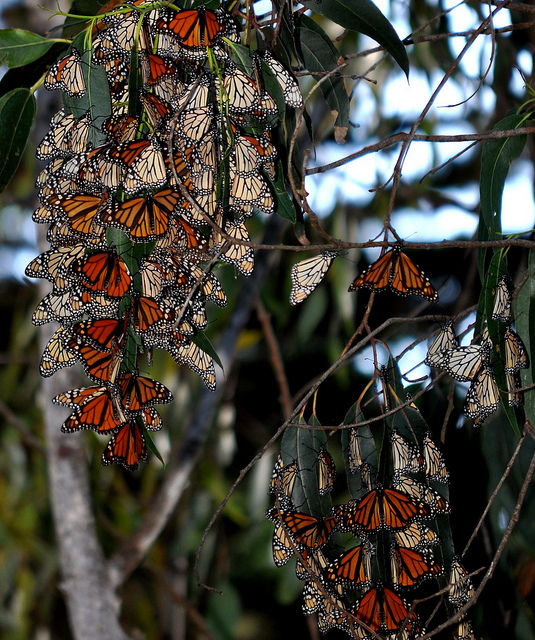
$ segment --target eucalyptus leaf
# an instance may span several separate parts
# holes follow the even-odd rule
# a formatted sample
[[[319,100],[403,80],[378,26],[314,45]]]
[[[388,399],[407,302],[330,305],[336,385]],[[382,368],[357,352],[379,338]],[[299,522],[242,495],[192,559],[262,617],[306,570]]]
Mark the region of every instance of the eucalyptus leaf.
[[[313,12],[318,13],[347,29],[361,33],[368,36],[380,44],[394,59],[408,78],[409,70],[409,61],[405,48],[391,24],[371,0],[321,0],[317,2],[313,0],[303,0],[302,4]]]
[[[54,44],[63,42],[61,40],[45,38],[39,35],[29,31],[21,29],[0,29],[0,60],[6,63],[9,68],[15,68],[23,66],[35,61],[45,54]]]
[[[0,192],[3,191],[15,173],[19,164],[26,146],[37,108],[35,97],[28,88],[20,88],[12,91],[0,98],[0,148],[2,152],[0,158]]]

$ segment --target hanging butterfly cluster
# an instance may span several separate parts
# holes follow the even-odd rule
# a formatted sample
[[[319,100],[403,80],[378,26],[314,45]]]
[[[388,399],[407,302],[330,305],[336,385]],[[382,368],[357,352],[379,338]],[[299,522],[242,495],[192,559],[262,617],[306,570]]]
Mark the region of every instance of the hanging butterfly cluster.
[[[55,397],[55,401],[75,410],[62,427],[66,432],[88,429],[112,436],[103,455],[103,464],[119,463],[132,470],[147,459],[146,432],[162,427],[155,405],[173,400],[167,387],[138,373],[139,358],[154,347],[167,350],[178,364],[187,366],[200,376],[208,389],[215,390],[215,365],[201,334],[207,324],[206,301],[225,307],[228,298],[211,269],[217,260],[230,263],[243,275],[251,274],[254,264],[253,248],[239,242],[250,240],[244,221],[256,210],[269,214],[276,210],[271,184],[275,177],[276,150],[270,136],[280,111],[264,84],[265,74],[278,84],[287,104],[299,107],[303,102],[297,84],[286,69],[268,53],[249,53],[242,68],[231,59],[239,40],[237,23],[224,10],[153,8],[158,3],[136,0],[129,11],[108,12],[83,34],[86,49],[82,55],[75,47],[46,73],[45,88],[62,90],[65,107],[52,118],[50,130],[37,149],[38,159],[50,161],[37,180],[41,207],[32,215],[35,222],[49,224],[47,236],[51,248],[28,264],[26,275],[50,280],[54,288],[39,304],[32,318],[35,325],[56,321],[62,325],[45,348],[40,367],[44,377],[79,360],[95,386],[73,390]]]
[[[460,347],[451,321],[443,327],[430,346],[425,361],[429,366],[444,369],[456,380],[470,383],[463,410],[466,416],[473,419],[475,426],[479,426],[498,409],[500,401],[500,395],[491,360],[492,345],[496,344],[503,347],[503,357],[497,365],[503,369],[507,386],[509,407],[519,407],[523,402],[523,393],[519,390],[521,386],[519,371],[528,367],[527,353],[520,338],[512,327],[511,298],[505,275],[498,282],[493,308],[492,319],[504,324],[506,329],[490,339],[487,326],[484,330],[481,343]]]
[[[293,460],[280,453],[272,475],[269,492],[275,497],[275,505],[265,513],[275,524],[272,548],[275,566],[284,566],[295,554],[297,578],[305,581],[303,609],[306,615],[317,613],[319,629],[323,633],[332,628],[338,628],[361,640],[385,635],[409,640],[424,634],[424,629],[419,617],[407,597],[407,592],[429,579],[441,579],[440,589],[445,589],[444,566],[434,559],[432,549],[442,543],[431,521],[450,512],[449,502],[436,487],[448,483],[449,476],[443,456],[428,430],[423,436],[420,450],[414,435],[402,434],[397,428],[388,427],[389,438],[383,446],[379,465],[374,438],[367,426],[345,430],[345,455],[348,484],[354,497],[348,503],[332,506],[329,494],[333,487],[336,471],[333,459],[323,443],[313,456],[304,454]],[[451,603],[467,602],[458,595],[460,578],[453,565],[449,591]],[[345,551],[338,532],[351,535],[351,547]],[[299,451],[306,450],[306,429],[300,429]],[[353,490],[358,476],[360,489]],[[464,634],[463,640],[474,637]]]

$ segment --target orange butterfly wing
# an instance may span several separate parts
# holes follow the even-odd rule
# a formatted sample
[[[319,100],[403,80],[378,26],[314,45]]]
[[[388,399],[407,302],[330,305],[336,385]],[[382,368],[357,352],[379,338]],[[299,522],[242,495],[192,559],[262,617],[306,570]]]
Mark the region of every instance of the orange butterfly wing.
[[[366,548],[362,545],[358,545],[343,554],[329,565],[325,573],[325,579],[330,583],[350,582],[356,584],[368,583],[370,579],[367,570],[365,560]]]
[[[414,587],[423,579],[432,577],[441,574],[441,566],[429,558],[411,549],[403,547],[394,547],[391,553],[392,571],[394,583],[400,587]]]
[[[358,288],[363,287],[376,291],[382,291],[388,288],[390,284],[390,278],[392,270],[399,258],[397,251],[392,250],[384,254],[367,268],[364,272],[357,277],[349,287],[349,291],[354,291]]]
[[[145,462],[147,459],[147,449],[145,439],[138,424],[134,421],[129,421],[119,431],[109,442],[102,456],[102,462],[104,465],[115,464],[122,464],[126,469],[134,470],[138,467],[140,462]]]
[[[412,521],[417,518],[429,517],[431,514],[431,510],[429,506],[402,492],[392,489],[384,489],[382,499],[384,525],[392,529],[399,529],[405,527]]]
[[[403,252],[394,250],[399,256],[398,260],[394,262],[394,266],[390,285],[393,291],[401,295],[415,294],[420,296],[431,302],[438,302],[438,293],[422,270],[417,267]]]

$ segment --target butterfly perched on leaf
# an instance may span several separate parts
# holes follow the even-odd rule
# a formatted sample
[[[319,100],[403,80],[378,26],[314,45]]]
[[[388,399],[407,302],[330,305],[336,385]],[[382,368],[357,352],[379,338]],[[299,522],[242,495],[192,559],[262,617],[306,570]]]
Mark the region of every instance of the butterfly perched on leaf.
[[[316,518],[308,514],[291,509],[279,509],[275,507],[266,511],[266,517],[276,523],[282,523],[288,530],[295,543],[314,550],[320,549],[327,541],[330,537],[336,526],[336,520],[331,514],[323,518]]]
[[[363,588],[370,583],[371,575],[371,548],[364,543],[351,548],[345,552],[328,565],[324,573],[324,577],[327,584],[345,584],[358,585]]]
[[[432,367],[439,368],[444,368],[444,362],[446,354],[448,351],[458,347],[458,341],[454,329],[452,320],[442,327],[440,331],[429,346],[428,352],[424,362]]]
[[[333,506],[333,514],[341,531],[371,532],[384,527],[392,530],[401,529],[409,525],[414,520],[431,517],[431,508],[420,500],[396,489],[378,487],[359,499],[350,500],[348,504]]]
[[[379,586],[368,591],[356,604],[352,612],[355,617],[365,623],[375,632],[385,632],[389,634],[396,632],[404,625],[406,635],[402,637],[412,638],[419,634],[421,630],[417,614],[411,610],[407,602],[390,589]]]
[[[297,263],[292,268],[291,274],[292,286],[290,297],[290,303],[294,306],[304,301],[314,290],[318,286],[325,276],[338,252],[334,251],[324,251],[317,255]]]
[[[453,558],[450,570],[448,596],[449,601],[453,604],[460,606],[469,600],[474,594],[474,588],[471,580],[465,568],[460,561],[460,560],[457,556]]]
[[[86,92],[86,87],[82,69],[82,61],[80,55],[76,49],[72,48],[70,53],[54,64],[45,76],[44,86],[48,91],[59,90],[66,92],[69,96],[80,98],[84,96]]]
[[[422,580],[436,577],[442,574],[442,567],[432,559],[428,553],[424,552],[419,552],[409,548],[398,546],[393,546],[391,550],[391,570],[393,581],[395,588],[409,588],[418,586]]]
[[[405,296],[410,294],[417,295],[435,304],[439,299],[437,292],[424,272],[420,269],[402,252],[400,247],[396,245],[368,267],[362,274],[357,277],[349,287],[349,291],[355,291],[359,288],[367,288],[376,292],[381,292],[387,290],[398,295]]]
[[[504,323],[508,323],[512,321],[511,312],[512,303],[511,294],[507,282],[507,275],[503,274],[500,278],[496,286],[496,290],[492,315],[492,320],[497,320]]]

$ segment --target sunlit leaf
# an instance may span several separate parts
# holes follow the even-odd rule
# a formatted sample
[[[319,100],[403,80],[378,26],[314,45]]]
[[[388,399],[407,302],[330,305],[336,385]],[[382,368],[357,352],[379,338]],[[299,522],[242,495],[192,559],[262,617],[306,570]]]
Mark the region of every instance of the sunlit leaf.
[[[0,29],[0,59],[2,63],[5,61],[8,67],[13,68],[24,66],[36,60],[46,53],[54,44],[62,41],[46,38],[32,32],[21,29]]]
[[[394,59],[408,77],[409,71],[409,61],[405,48],[391,24],[371,0],[322,0],[318,3],[314,0],[303,0],[302,4],[313,12],[322,14],[327,18],[344,27],[368,36],[380,44]]]

